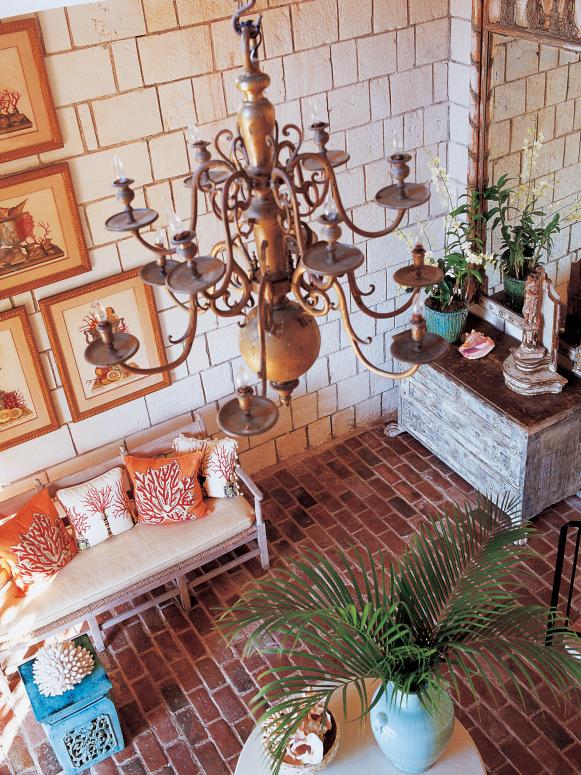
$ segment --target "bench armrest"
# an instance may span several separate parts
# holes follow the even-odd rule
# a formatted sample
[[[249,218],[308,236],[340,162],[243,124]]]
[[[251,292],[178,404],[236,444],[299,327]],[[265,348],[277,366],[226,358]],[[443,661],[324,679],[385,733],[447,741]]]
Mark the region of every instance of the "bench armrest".
[[[238,466],[236,470],[237,475],[240,480],[248,489],[254,498],[255,504],[255,514],[257,523],[261,524],[263,523],[262,510],[262,506],[263,494],[254,481],[250,476],[242,467]]]

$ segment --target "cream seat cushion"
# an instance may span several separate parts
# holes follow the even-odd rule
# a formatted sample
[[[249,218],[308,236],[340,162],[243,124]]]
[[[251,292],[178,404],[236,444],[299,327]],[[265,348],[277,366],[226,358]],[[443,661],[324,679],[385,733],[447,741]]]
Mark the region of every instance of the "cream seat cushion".
[[[137,524],[133,529],[111,537],[106,541],[76,555],[70,563],[44,585],[33,590],[24,597],[16,597],[15,585],[10,583],[0,591],[0,644],[7,646],[17,643],[58,621],[69,616],[72,621],[78,615],[97,609],[100,603],[110,597],[114,598],[165,571],[176,568],[176,572],[188,561],[252,527],[254,520],[254,510],[242,495],[232,498],[208,499],[207,504],[214,512],[203,519],[177,523],[154,525]]]

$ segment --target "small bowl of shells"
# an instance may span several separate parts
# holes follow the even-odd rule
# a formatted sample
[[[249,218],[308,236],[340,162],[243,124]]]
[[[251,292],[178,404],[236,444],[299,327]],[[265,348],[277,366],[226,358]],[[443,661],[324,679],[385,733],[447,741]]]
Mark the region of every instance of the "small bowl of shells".
[[[313,705],[287,744],[279,770],[280,775],[314,775],[327,767],[335,758],[338,750],[340,734],[335,718],[323,705],[318,703]],[[280,723],[288,713],[283,710],[269,717],[262,725],[262,742],[268,757],[273,759],[273,744],[275,736],[275,729],[280,729]]]

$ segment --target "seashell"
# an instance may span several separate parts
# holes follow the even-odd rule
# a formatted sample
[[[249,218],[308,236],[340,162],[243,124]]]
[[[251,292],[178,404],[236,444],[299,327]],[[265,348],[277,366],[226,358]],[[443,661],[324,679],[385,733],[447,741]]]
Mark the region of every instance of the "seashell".
[[[478,359],[487,355],[495,346],[494,340],[473,329],[471,333],[467,335],[463,344],[458,348],[461,355],[468,359]]]
[[[81,682],[86,676],[92,672],[94,665],[94,658],[88,650],[69,641],[48,643],[39,651],[33,664],[33,678],[41,694],[46,697],[52,697],[59,696]]]

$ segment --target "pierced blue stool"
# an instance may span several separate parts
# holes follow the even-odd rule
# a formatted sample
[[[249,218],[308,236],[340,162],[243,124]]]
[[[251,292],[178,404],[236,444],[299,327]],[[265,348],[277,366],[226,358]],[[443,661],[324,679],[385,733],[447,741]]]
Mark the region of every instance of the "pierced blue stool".
[[[37,721],[42,724],[57,757],[66,775],[76,775],[85,771],[93,765],[124,749],[124,742],[116,709],[113,703],[107,696],[112,686],[90,640],[85,634],[74,639],[74,644],[88,649],[94,657],[94,667],[91,673],[72,689],[57,697],[44,697],[34,682],[32,668],[34,659],[25,662],[18,668]]]

